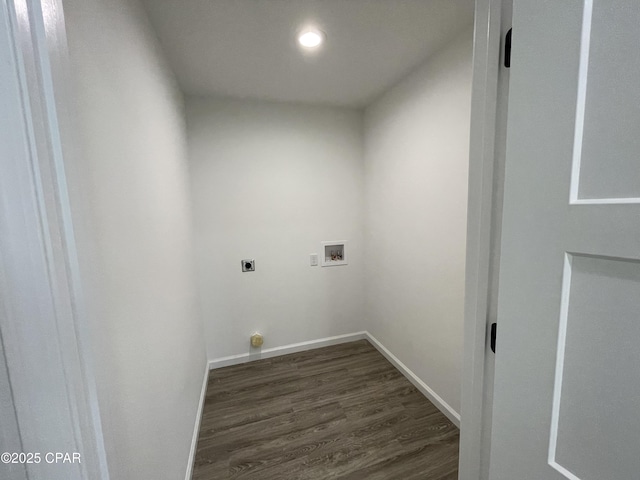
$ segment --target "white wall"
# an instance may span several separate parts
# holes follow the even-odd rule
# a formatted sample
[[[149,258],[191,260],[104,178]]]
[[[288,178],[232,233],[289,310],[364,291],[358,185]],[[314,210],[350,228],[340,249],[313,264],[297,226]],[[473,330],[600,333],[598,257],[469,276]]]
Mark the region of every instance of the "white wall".
[[[187,115],[190,172],[202,306],[209,359],[249,353],[249,336],[256,329],[266,335],[263,349],[363,330],[363,268],[362,247],[363,213],[362,113],[355,110],[236,100],[188,98]],[[322,240],[348,240],[349,266],[309,267],[309,253],[319,253]],[[256,262],[256,272],[242,273],[240,260],[253,257]]]
[[[365,253],[368,260],[366,264],[366,311],[369,331],[415,373],[451,407],[459,413],[462,366],[465,258],[471,79],[472,33],[470,29],[368,108],[365,113],[365,184],[366,194]]]
[[[68,166],[82,272],[88,288],[89,310],[99,401],[111,479],[184,479],[206,363],[205,347],[197,307],[188,193],[185,133],[181,99],[140,6],[134,0],[64,0],[71,60],[77,97],[78,137],[83,153]]]

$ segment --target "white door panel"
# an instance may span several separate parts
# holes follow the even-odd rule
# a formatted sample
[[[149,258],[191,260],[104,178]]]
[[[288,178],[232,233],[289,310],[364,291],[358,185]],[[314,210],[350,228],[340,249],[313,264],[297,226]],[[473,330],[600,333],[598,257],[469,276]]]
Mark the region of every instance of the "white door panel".
[[[500,290],[490,479],[499,480],[640,480],[640,343],[640,103],[640,4],[637,0],[515,0],[508,128]]]
[[[589,200],[608,199],[622,201],[630,199],[640,200],[640,120],[640,90],[637,85],[640,80],[640,51],[638,47],[640,19],[640,10],[637,0],[588,0],[583,17],[583,34],[577,111],[579,116],[576,122],[576,137],[577,147],[574,151],[575,184],[573,188],[574,200]]]
[[[640,263],[611,258],[567,254],[565,263],[557,361],[549,461],[558,468],[564,468],[575,475],[568,478],[633,479],[640,475],[640,457],[638,453],[638,433],[640,429],[640,416],[638,412],[638,388],[640,381],[640,350],[636,343],[640,336]],[[626,366],[628,370],[625,375],[620,369]]]

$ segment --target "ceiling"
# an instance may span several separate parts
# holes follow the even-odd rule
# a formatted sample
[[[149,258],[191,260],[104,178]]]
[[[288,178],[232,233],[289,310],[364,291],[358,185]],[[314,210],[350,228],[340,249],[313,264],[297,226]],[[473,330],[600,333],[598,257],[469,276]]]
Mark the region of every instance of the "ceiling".
[[[398,81],[473,22],[474,0],[142,0],[165,53],[183,91],[192,95],[210,95],[361,107],[365,106]],[[299,28],[306,25],[315,25],[326,33],[326,41],[321,50],[312,54],[304,54],[296,47],[295,36]]]

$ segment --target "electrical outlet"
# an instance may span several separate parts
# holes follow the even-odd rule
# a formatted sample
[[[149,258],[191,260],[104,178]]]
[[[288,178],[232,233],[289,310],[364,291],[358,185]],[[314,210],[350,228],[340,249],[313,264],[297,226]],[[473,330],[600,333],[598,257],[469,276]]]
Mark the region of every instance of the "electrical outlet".
[[[248,272],[255,271],[255,260],[253,259],[246,259],[241,261],[242,268],[242,272]]]
[[[318,266],[318,254],[317,254],[313,253],[315,254],[310,254],[310,266]]]

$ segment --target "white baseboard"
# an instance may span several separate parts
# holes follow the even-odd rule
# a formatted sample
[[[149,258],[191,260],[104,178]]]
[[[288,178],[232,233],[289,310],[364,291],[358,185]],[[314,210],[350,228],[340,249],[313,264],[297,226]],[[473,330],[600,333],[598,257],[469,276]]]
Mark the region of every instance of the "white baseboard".
[[[367,339],[367,332],[363,331],[315,340],[297,343],[263,350],[259,350],[254,353],[248,353],[218,358],[209,361],[209,369],[216,369],[228,366],[240,364],[262,359],[310,350],[364,339]]]
[[[191,480],[192,478],[194,464],[198,438],[199,434],[205,399],[209,374],[209,366],[207,362],[205,370],[200,398],[196,415],[194,430],[192,440],[191,447],[188,459],[187,472],[186,470],[185,480]]]
[[[266,349],[252,354],[248,353],[218,358],[210,361],[208,365],[211,370],[277,356],[300,352],[333,345],[366,339],[428,399],[446,416],[458,427],[460,427],[460,415],[412,371],[367,331],[342,335]]]
[[[459,428],[461,416],[413,372],[385,347],[372,335],[366,331],[367,340],[391,363],[426,397],[453,423]]]

